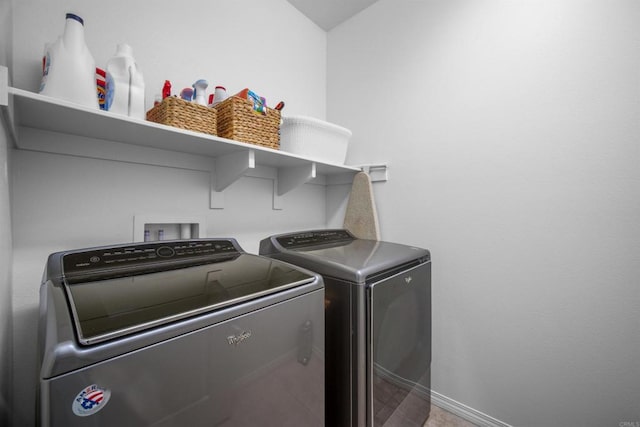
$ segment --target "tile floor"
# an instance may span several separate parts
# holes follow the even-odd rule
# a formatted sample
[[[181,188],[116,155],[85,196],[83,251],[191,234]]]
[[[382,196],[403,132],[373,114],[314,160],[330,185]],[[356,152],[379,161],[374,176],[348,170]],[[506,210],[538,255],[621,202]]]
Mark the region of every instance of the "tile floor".
[[[476,425],[468,421],[442,409],[432,404],[431,406],[430,415],[427,421],[422,427],[477,427]]]
[[[383,375],[374,375],[373,381],[374,395],[373,409],[375,420],[374,425],[389,427],[477,427],[476,425],[431,403],[428,421],[423,423],[426,414],[428,402],[425,401],[426,396],[415,388],[408,389],[387,376]]]

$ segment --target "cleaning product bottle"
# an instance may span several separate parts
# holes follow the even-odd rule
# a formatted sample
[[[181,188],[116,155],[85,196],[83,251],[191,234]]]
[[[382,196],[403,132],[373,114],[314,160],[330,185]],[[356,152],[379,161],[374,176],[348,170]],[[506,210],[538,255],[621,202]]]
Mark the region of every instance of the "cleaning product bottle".
[[[145,119],[145,88],[143,76],[141,71],[134,59],[132,53],[132,47],[125,43],[118,44],[115,55],[109,59],[107,63],[108,85],[108,90],[112,99],[111,103],[109,107],[109,111],[141,119]]]
[[[186,87],[188,88],[183,88],[180,92],[180,98],[186,101],[191,102],[193,99],[194,92],[193,88],[192,88]]]
[[[213,106],[214,106],[227,99],[227,95],[225,87],[221,86],[216,86],[215,89],[214,93]]]
[[[92,108],[99,109],[95,75],[96,71],[95,61],[85,42],[84,33],[84,22],[82,18],[72,13],[67,13],[65,26],[63,34],[53,43],[45,45],[45,53],[43,59],[43,74],[39,94],[58,98],[74,102]]]
[[[166,98],[171,96],[171,83],[169,80],[165,80],[162,91],[162,99]]]
[[[206,89],[208,86],[208,81],[201,79],[195,82],[192,86],[194,88],[195,94],[194,99],[195,97],[195,103],[205,106],[207,106],[206,97]]]

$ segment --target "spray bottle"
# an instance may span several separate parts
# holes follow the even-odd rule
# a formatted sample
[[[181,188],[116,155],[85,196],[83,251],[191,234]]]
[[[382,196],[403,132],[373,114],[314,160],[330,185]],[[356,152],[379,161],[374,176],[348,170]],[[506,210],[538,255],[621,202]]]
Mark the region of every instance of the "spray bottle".
[[[196,81],[193,85],[195,92],[195,103],[205,106],[207,106],[206,95],[206,89],[208,86],[208,81],[201,79]]]

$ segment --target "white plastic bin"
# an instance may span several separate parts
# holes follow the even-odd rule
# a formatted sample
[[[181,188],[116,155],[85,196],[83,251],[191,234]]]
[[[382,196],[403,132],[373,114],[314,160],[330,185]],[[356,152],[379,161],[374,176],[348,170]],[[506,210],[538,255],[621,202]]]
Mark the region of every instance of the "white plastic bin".
[[[344,164],[347,152],[349,139],[353,133],[349,130],[340,126],[314,118],[301,116],[282,117],[283,122],[280,129],[280,150],[334,164]]]

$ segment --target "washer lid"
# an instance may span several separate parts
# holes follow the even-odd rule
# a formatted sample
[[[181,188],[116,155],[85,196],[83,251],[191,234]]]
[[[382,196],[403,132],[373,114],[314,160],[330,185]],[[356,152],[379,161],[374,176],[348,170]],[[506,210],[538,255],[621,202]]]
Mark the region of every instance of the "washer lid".
[[[279,261],[245,253],[232,252],[195,260],[191,265],[168,263],[155,267],[155,271],[149,272],[147,263],[142,263],[145,269],[134,271],[131,266],[122,271],[115,270],[96,272],[94,276],[85,273],[80,277],[65,277],[64,284],[73,316],[79,343],[92,344],[243,302],[314,281],[315,277]]]

